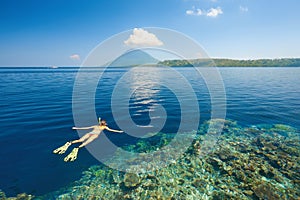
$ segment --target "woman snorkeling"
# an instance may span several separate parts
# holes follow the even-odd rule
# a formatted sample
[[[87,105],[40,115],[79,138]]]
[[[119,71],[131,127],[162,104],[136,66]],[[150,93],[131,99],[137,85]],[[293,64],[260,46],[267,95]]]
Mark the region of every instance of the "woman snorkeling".
[[[73,161],[77,158],[78,151],[80,147],[81,148],[85,146],[95,140],[100,134],[103,130],[107,130],[112,132],[123,133],[123,131],[121,130],[115,130],[108,127],[106,121],[99,118],[99,124],[93,126],[87,127],[74,127],[71,129],[77,130],[81,130],[92,129],[92,131],[87,133],[79,139],[67,142],[62,146],[54,150],[53,153],[58,154],[63,154],[68,148],[70,146],[73,144],[78,143],[82,143],[81,145],[73,149],[71,153],[64,158],[64,162]]]

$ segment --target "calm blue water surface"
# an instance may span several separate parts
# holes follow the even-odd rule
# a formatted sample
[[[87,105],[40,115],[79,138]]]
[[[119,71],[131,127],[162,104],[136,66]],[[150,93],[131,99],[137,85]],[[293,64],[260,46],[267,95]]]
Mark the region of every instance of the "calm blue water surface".
[[[52,153],[53,150],[67,141],[78,138],[78,133],[71,129],[74,125],[72,110],[72,92],[78,69],[56,69],[0,68],[0,89],[1,93],[0,104],[0,153],[1,157],[0,164],[0,188],[9,196],[24,192],[36,195],[44,194],[58,189],[80,178],[82,172],[90,166],[99,162],[91,156],[87,150],[83,149],[80,153],[78,159],[72,163],[64,163],[63,158]],[[274,124],[286,124],[300,129],[300,68],[218,68],[223,79],[226,96],[227,118],[235,120],[241,125]],[[167,74],[162,68],[160,74],[150,68],[144,68],[143,70],[133,71],[131,77],[123,87],[142,86],[131,95],[129,102],[129,108],[120,108],[120,110],[128,109],[133,121],[140,126],[144,126],[150,123],[149,113],[156,109],[158,105],[162,105],[166,112],[166,122],[161,131],[168,133],[175,133],[178,129],[181,113],[179,102],[173,91],[160,84],[160,79],[174,79],[172,87],[183,89],[172,75]],[[96,110],[102,118],[106,118],[111,128],[119,129],[111,112],[111,95],[118,81],[131,68],[110,68],[105,70],[96,90],[95,100]],[[200,123],[210,118],[211,110],[210,96],[204,80],[197,74],[193,68],[176,68],[176,71],[183,75],[190,83],[197,96],[200,110]],[[113,142],[120,146],[134,142],[134,138],[126,134],[120,135],[109,134],[105,133]],[[93,70],[89,69],[82,72],[88,88],[90,82],[98,81],[99,70]],[[157,120],[162,120],[160,116],[153,116]],[[91,108],[83,107],[83,112]],[[184,101],[189,101],[189,97],[185,97]],[[84,93],[81,98],[84,102]],[[187,112],[191,112],[190,108]]]

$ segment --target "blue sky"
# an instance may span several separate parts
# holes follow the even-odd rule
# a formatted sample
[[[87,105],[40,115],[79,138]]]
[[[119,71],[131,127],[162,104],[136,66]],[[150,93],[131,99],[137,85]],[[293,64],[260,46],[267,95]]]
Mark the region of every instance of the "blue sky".
[[[187,35],[197,41],[206,51],[210,57],[248,59],[269,58],[300,57],[300,28],[299,24],[300,18],[300,0],[277,1],[271,0],[104,0],[71,0],[54,0],[50,1],[32,0],[0,0],[0,66],[47,66],[51,65],[66,66],[73,66],[80,65],[82,61],[94,47],[111,36],[130,29],[148,27],[158,27],[172,29]]]

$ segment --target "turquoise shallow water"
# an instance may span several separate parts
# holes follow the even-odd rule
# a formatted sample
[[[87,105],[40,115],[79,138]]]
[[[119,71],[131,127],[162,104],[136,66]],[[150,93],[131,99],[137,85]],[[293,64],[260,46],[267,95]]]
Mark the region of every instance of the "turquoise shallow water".
[[[69,186],[53,193],[40,197],[47,199],[72,199],[76,198],[89,199],[298,199],[300,195],[299,177],[300,132],[292,127],[280,124],[245,127],[239,126],[236,122],[227,120],[211,120],[203,123],[198,131],[198,135],[190,147],[181,157],[165,167],[145,173],[122,172],[99,165],[92,166],[84,172],[82,178]],[[162,139],[155,142],[155,148],[150,142],[140,141],[135,145],[125,146],[127,151],[148,153],[168,144],[172,140],[162,133]],[[222,134],[218,137],[218,141],[211,152],[203,155],[206,150],[202,147],[207,137],[217,137],[214,133],[206,131],[209,124],[215,126],[224,122],[225,125]],[[147,159],[145,154],[145,158],[126,160],[122,164],[138,162],[139,159]],[[189,137],[190,133],[186,133],[184,137]],[[175,154],[171,150],[168,154]],[[144,167],[144,165],[137,165],[137,167]]]
[[[158,191],[159,187],[157,183],[142,176],[137,188],[125,187],[124,173],[114,177],[121,181],[111,181],[111,177],[115,172],[104,168],[107,173],[102,174],[103,166],[86,150],[81,151],[78,159],[73,163],[64,163],[61,158],[52,154],[52,150],[66,141],[78,138],[77,134],[70,128],[74,125],[72,113],[72,95],[73,85],[76,77],[77,69],[20,69],[2,68],[0,72],[1,103],[0,118],[0,127],[3,131],[0,135],[0,152],[1,158],[0,171],[0,188],[9,196],[16,195],[24,192],[38,196],[57,191],[51,198],[57,198],[63,194],[70,195],[85,195],[89,193],[79,192],[86,187],[94,189],[91,184],[103,185],[106,189],[101,191],[108,191],[107,187],[113,187],[119,195],[131,194],[133,188],[140,190],[140,196],[148,186],[143,185],[145,180],[149,185],[154,184],[152,190]],[[279,144],[289,145],[297,142],[297,131],[300,127],[300,89],[299,68],[220,68],[220,72],[223,77],[227,103],[227,118],[237,122],[238,128],[232,126],[230,130],[224,133],[222,142],[230,146],[230,141],[239,138],[251,150],[239,150],[236,144],[228,149],[239,155],[249,154],[247,159],[253,159],[252,150],[259,150],[270,143],[278,149],[262,150],[258,157],[260,165],[255,167],[261,168],[264,163],[278,171],[278,179],[284,179],[277,183],[294,190],[290,194],[295,197],[300,194],[294,192],[300,189],[296,187],[300,177],[289,177],[284,166],[274,164],[272,153],[286,151]],[[155,104],[159,103],[165,107],[168,115],[166,123],[161,132],[165,134],[177,132],[180,119],[180,108],[174,94],[165,87],[159,87],[158,77],[154,75],[148,81],[156,86],[150,84],[145,88],[136,91],[130,101],[130,112],[133,120],[141,126],[149,124],[149,115],[148,110]],[[174,195],[191,195],[195,193],[212,195],[211,190],[221,191],[221,185],[227,182],[226,176],[222,178],[223,182],[219,183],[219,187],[215,187],[216,176],[228,173],[228,165],[235,170],[233,162],[221,159],[218,155],[214,155],[215,161],[209,160],[198,165],[205,170],[201,175],[212,176],[207,190],[203,191],[191,183],[193,180],[187,176],[180,176],[174,172],[174,180],[182,182],[186,179],[191,180],[185,183],[171,183],[178,186],[178,191],[184,188],[193,188],[186,193]],[[97,90],[95,99],[97,112],[101,113],[101,117],[106,118],[110,126],[114,128],[118,127],[111,113],[110,99],[115,83],[130,69],[126,68],[111,68],[105,72]],[[200,126],[210,119],[210,98],[204,81],[195,74],[192,68],[175,68],[187,78],[193,87],[198,98],[201,117]],[[158,148],[165,143],[160,142],[160,137],[147,141],[140,142],[140,149],[134,146],[139,140],[125,134],[121,136],[106,134],[109,139],[118,145],[133,151],[147,151],[154,146]],[[275,182],[267,182],[274,177],[266,172],[259,172],[261,180],[264,176],[266,180],[259,189],[274,188]],[[257,198],[258,189],[246,186],[237,189],[236,193],[248,193],[249,198]],[[286,158],[285,163],[294,161],[298,167],[292,166],[288,170],[292,172],[299,169],[299,160],[292,160],[299,151],[299,146],[295,146],[296,151],[290,155],[290,161]],[[249,133],[245,130],[254,126],[262,135],[263,142],[253,143],[257,137],[256,133]],[[151,175],[164,177],[168,171],[174,171],[179,166],[175,165],[158,174]],[[88,70],[83,73],[90,80],[96,78],[93,70]],[[233,171],[231,183],[236,184],[236,180],[241,181]],[[185,162],[191,162],[196,155],[191,153]],[[140,73],[138,78],[148,77],[149,73]],[[71,187],[60,190],[75,181],[80,181]],[[284,124],[284,126],[276,129],[275,124]],[[105,178],[105,181],[100,183],[97,177]],[[139,79],[129,80],[137,85]],[[274,141],[269,139],[268,134],[275,137]],[[292,131],[284,128],[285,126],[292,127]],[[75,188],[79,188],[73,193],[69,192]],[[245,133],[247,137],[238,138]],[[162,185],[167,180],[160,180]],[[183,164],[184,159],[177,162]],[[102,195],[94,192],[97,197]],[[178,176],[183,180],[177,180]],[[286,196],[289,192],[283,192]]]

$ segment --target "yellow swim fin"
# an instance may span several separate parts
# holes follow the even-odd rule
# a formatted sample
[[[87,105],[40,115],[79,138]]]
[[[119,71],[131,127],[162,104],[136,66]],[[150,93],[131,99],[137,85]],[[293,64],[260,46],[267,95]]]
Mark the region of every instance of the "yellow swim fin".
[[[70,154],[64,158],[64,160],[65,162],[72,161],[76,160],[79,148],[74,148]]]
[[[68,142],[66,143],[62,146],[54,150],[53,153],[60,154],[66,153],[65,152],[71,144],[71,142]]]

